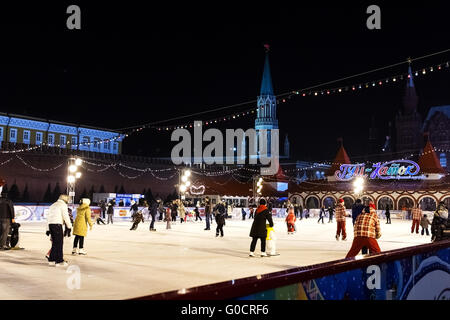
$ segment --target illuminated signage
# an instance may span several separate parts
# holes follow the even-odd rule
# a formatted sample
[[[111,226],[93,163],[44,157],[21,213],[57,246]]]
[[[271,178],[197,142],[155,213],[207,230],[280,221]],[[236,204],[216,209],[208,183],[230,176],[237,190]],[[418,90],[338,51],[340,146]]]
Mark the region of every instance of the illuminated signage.
[[[423,179],[423,175],[418,175],[420,170],[419,166],[416,162],[409,160],[396,160],[383,163],[374,163],[371,168],[366,168],[364,164],[343,164],[340,166],[340,170],[337,170],[334,175],[337,180],[343,181],[347,181],[357,177],[368,177],[371,179],[380,179],[384,180],[395,179]]]

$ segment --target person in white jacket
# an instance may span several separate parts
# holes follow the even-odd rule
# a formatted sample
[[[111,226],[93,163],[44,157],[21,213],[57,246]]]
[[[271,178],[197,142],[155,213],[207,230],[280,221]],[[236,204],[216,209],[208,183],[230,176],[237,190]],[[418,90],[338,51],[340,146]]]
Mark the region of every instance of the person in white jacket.
[[[72,229],[72,224],[68,212],[68,208],[67,204],[69,200],[69,195],[61,194],[59,198],[55,203],[50,206],[47,216],[47,235],[51,235],[52,246],[49,258],[49,266],[68,266],[67,262],[63,258],[63,224],[65,224],[68,229]]]

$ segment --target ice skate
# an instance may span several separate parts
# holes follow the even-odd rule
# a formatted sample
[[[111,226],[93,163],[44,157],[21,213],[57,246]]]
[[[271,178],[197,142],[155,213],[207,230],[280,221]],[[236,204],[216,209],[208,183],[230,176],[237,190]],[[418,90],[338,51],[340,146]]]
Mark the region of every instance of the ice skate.
[[[51,266],[55,266],[56,264],[53,260],[52,262],[48,262],[48,265]]]
[[[62,261],[64,262],[58,263],[57,262],[56,267],[67,267],[68,265],[67,261]]]
[[[250,252],[249,255],[250,257],[254,257],[254,255],[255,257],[254,252]]]
[[[87,253],[83,248],[81,249],[80,249],[78,253],[80,254],[78,255],[87,255]]]
[[[339,236],[337,234],[335,237],[338,242],[339,240]]]
[[[262,252],[261,255],[261,257],[267,257],[268,255],[264,252]]]
[[[73,248],[72,253],[72,255],[75,255],[79,253],[78,248]]]

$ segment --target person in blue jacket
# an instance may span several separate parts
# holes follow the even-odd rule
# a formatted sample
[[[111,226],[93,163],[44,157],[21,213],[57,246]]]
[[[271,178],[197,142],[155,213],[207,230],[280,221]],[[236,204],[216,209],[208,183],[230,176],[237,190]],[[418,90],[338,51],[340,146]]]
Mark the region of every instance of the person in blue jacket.
[[[355,203],[353,204],[352,209],[352,222],[354,226],[357,217],[363,212],[364,208],[363,204],[362,203],[361,199],[357,199]]]

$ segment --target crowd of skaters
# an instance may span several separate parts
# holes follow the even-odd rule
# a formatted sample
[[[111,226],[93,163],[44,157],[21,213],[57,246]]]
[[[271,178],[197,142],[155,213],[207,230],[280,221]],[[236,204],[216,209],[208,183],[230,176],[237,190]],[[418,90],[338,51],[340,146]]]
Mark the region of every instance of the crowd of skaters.
[[[90,200],[86,198],[80,199],[75,220],[68,205],[69,197],[63,193],[56,202],[50,206],[47,217],[47,229],[46,234],[50,237],[51,247],[46,256],[49,266],[65,266],[69,265],[64,259],[62,250],[64,237],[71,237],[72,232],[74,236],[72,255],[87,255],[84,246],[88,228],[92,229],[95,222],[105,224],[102,218],[107,215],[107,224],[113,223],[115,200],[100,203],[101,215],[95,217],[94,222],[91,218]],[[144,209],[139,209],[138,203],[132,201],[130,209],[132,220],[131,231],[136,230],[139,224],[144,221],[146,216],[151,221],[149,231],[155,231],[155,220],[166,221],[166,229],[171,229],[171,224],[176,223],[178,216],[181,224],[187,222],[188,218],[203,221],[199,211],[199,207],[204,207],[205,230],[211,230],[211,224],[216,223],[216,237],[224,237],[224,227],[231,211],[232,207],[219,200],[214,206],[207,196],[203,203],[197,202],[190,213],[187,209],[187,203],[179,199],[164,203],[161,199],[141,203]],[[373,254],[381,251],[377,241],[381,236],[380,222],[374,203],[370,201],[363,204],[361,200],[357,199],[351,210],[354,237],[349,251],[345,258],[354,257],[360,252]],[[276,248],[276,236],[273,228],[272,209],[273,203],[267,203],[262,197],[257,205],[249,207],[249,216],[253,221],[249,235],[251,239],[249,257],[255,257],[256,242],[260,241],[262,257],[278,255]],[[448,209],[443,202],[440,202],[432,218],[432,223],[422,211],[418,205],[411,210],[412,225],[411,232],[418,234],[421,226],[421,234],[429,236],[429,229],[431,225],[431,241],[438,241],[450,238],[449,229]],[[321,208],[318,223],[322,222],[327,212],[329,218],[328,223],[332,223],[335,216],[336,224],[336,240],[347,240],[346,226],[347,214],[343,199],[339,199],[335,207]],[[11,249],[6,242],[9,231],[14,223],[14,207],[12,202],[3,194],[0,198],[0,250],[7,250]],[[296,223],[297,219],[309,218],[309,210],[298,205],[286,203],[286,221],[288,235],[297,232]],[[387,224],[391,224],[389,206],[385,210]],[[242,220],[246,219],[247,212],[242,208]]]

